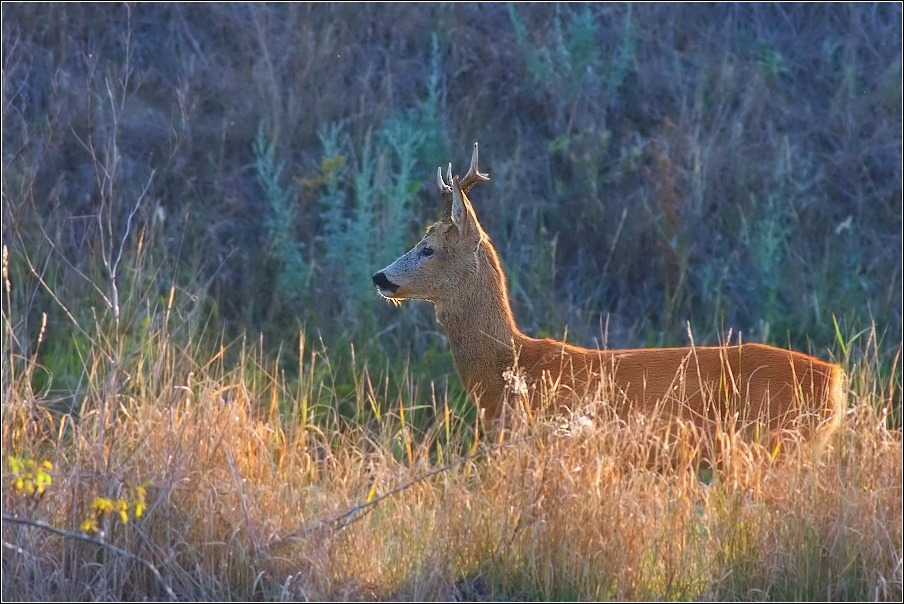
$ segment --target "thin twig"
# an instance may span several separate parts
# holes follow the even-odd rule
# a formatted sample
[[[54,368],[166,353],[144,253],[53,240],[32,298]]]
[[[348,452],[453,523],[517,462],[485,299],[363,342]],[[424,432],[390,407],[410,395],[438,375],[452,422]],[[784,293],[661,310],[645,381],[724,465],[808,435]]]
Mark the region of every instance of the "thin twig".
[[[481,450],[454,460],[443,466],[430,470],[399,486],[381,495],[363,503],[358,504],[335,516],[321,520],[293,531],[267,545],[271,547],[288,540],[300,537],[328,525],[340,523],[337,530],[341,531],[373,510],[377,504],[427,479],[450,470],[459,465],[477,458],[482,457],[501,449],[518,445],[538,439],[542,436],[556,432],[561,426],[547,428],[538,433],[518,439],[503,442],[488,446]],[[567,423],[575,423],[579,418],[574,418]]]
[[[138,563],[144,566],[154,574],[172,601],[177,599],[176,595],[167,583],[155,565],[149,561],[103,540],[86,534],[73,532],[58,528],[42,521],[21,518],[2,513],[2,521],[17,524],[35,527],[63,537],[93,544],[104,548]]]
[[[120,247],[115,261],[113,265],[113,271],[114,275],[118,273],[118,269],[121,263],[123,253],[128,237],[130,233],[133,219],[152,184],[156,171],[153,169],[144,188],[138,197],[134,206],[127,219],[125,232],[120,242]]]

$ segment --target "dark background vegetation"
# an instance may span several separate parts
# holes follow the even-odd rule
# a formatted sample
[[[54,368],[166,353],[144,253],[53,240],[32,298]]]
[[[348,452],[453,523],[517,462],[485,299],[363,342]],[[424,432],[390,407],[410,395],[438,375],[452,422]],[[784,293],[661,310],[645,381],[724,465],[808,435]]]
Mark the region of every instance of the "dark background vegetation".
[[[890,368],[902,337],[902,4],[530,4],[3,4],[3,244],[8,250],[12,293],[4,302],[20,347],[37,348],[55,389],[77,388],[87,324],[108,325],[127,338],[175,315],[187,338],[259,342],[292,372],[302,331],[345,359],[351,349],[392,378],[403,364],[419,376],[458,388],[441,332],[427,303],[389,307],[371,290],[370,275],[407,250],[442,212],[434,183],[436,165],[466,169],[473,141],[480,141],[481,165],[493,178],[471,194],[477,213],[503,258],[519,323],[527,333],[610,347],[685,345],[690,324],[696,344],[738,337],[810,351],[824,358],[838,353],[837,335],[848,341],[874,323]]]

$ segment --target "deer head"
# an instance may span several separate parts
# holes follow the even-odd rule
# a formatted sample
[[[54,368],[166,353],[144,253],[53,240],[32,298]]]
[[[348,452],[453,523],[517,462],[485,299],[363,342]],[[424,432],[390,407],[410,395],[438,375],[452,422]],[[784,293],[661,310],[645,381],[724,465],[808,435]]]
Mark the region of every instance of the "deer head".
[[[381,295],[390,300],[417,299],[432,301],[436,303],[454,298],[457,291],[469,280],[473,280],[478,272],[477,252],[486,236],[475,215],[467,194],[476,183],[489,180],[489,176],[478,171],[478,146],[475,142],[469,171],[462,179],[452,175],[451,163],[447,172],[447,180],[443,179],[441,167],[437,169],[437,184],[446,205],[443,218],[430,226],[420,242],[390,265],[373,275],[373,283]]]

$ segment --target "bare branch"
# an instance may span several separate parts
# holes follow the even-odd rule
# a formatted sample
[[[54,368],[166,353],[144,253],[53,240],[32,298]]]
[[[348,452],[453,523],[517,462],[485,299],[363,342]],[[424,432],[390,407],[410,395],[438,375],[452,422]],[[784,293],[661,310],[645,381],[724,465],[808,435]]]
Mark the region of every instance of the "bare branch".
[[[585,415],[581,414],[559,426],[546,428],[537,433],[509,441],[502,441],[492,445],[486,446],[474,453],[461,457],[446,464],[423,473],[401,485],[369,500],[358,504],[336,515],[299,528],[287,534],[268,543],[268,547],[272,547],[289,540],[301,537],[321,528],[331,525],[338,525],[337,530],[342,530],[354,522],[362,518],[381,502],[400,493],[425,480],[448,471],[471,460],[486,456],[498,450],[520,445],[543,437],[561,430],[579,422],[585,421]]]
[[[171,600],[177,600],[176,595],[153,563],[124,549],[118,547],[98,538],[82,533],[71,532],[51,525],[41,521],[21,518],[14,516],[2,514],[3,523],[10,523],[34,527],[67,538],[93,544],[104,548],[138,563],[144,566],[154,574]]]

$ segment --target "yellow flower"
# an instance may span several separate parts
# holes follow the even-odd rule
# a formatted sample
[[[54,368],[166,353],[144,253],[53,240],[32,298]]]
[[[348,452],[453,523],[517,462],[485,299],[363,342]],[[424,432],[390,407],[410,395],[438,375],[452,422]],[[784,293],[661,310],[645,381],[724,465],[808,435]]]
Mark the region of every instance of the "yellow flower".
[[[96,518],[91,517],[86,519],[81,523],[80,528],[84,533],[90,533],[97,532],[98,526]]]

